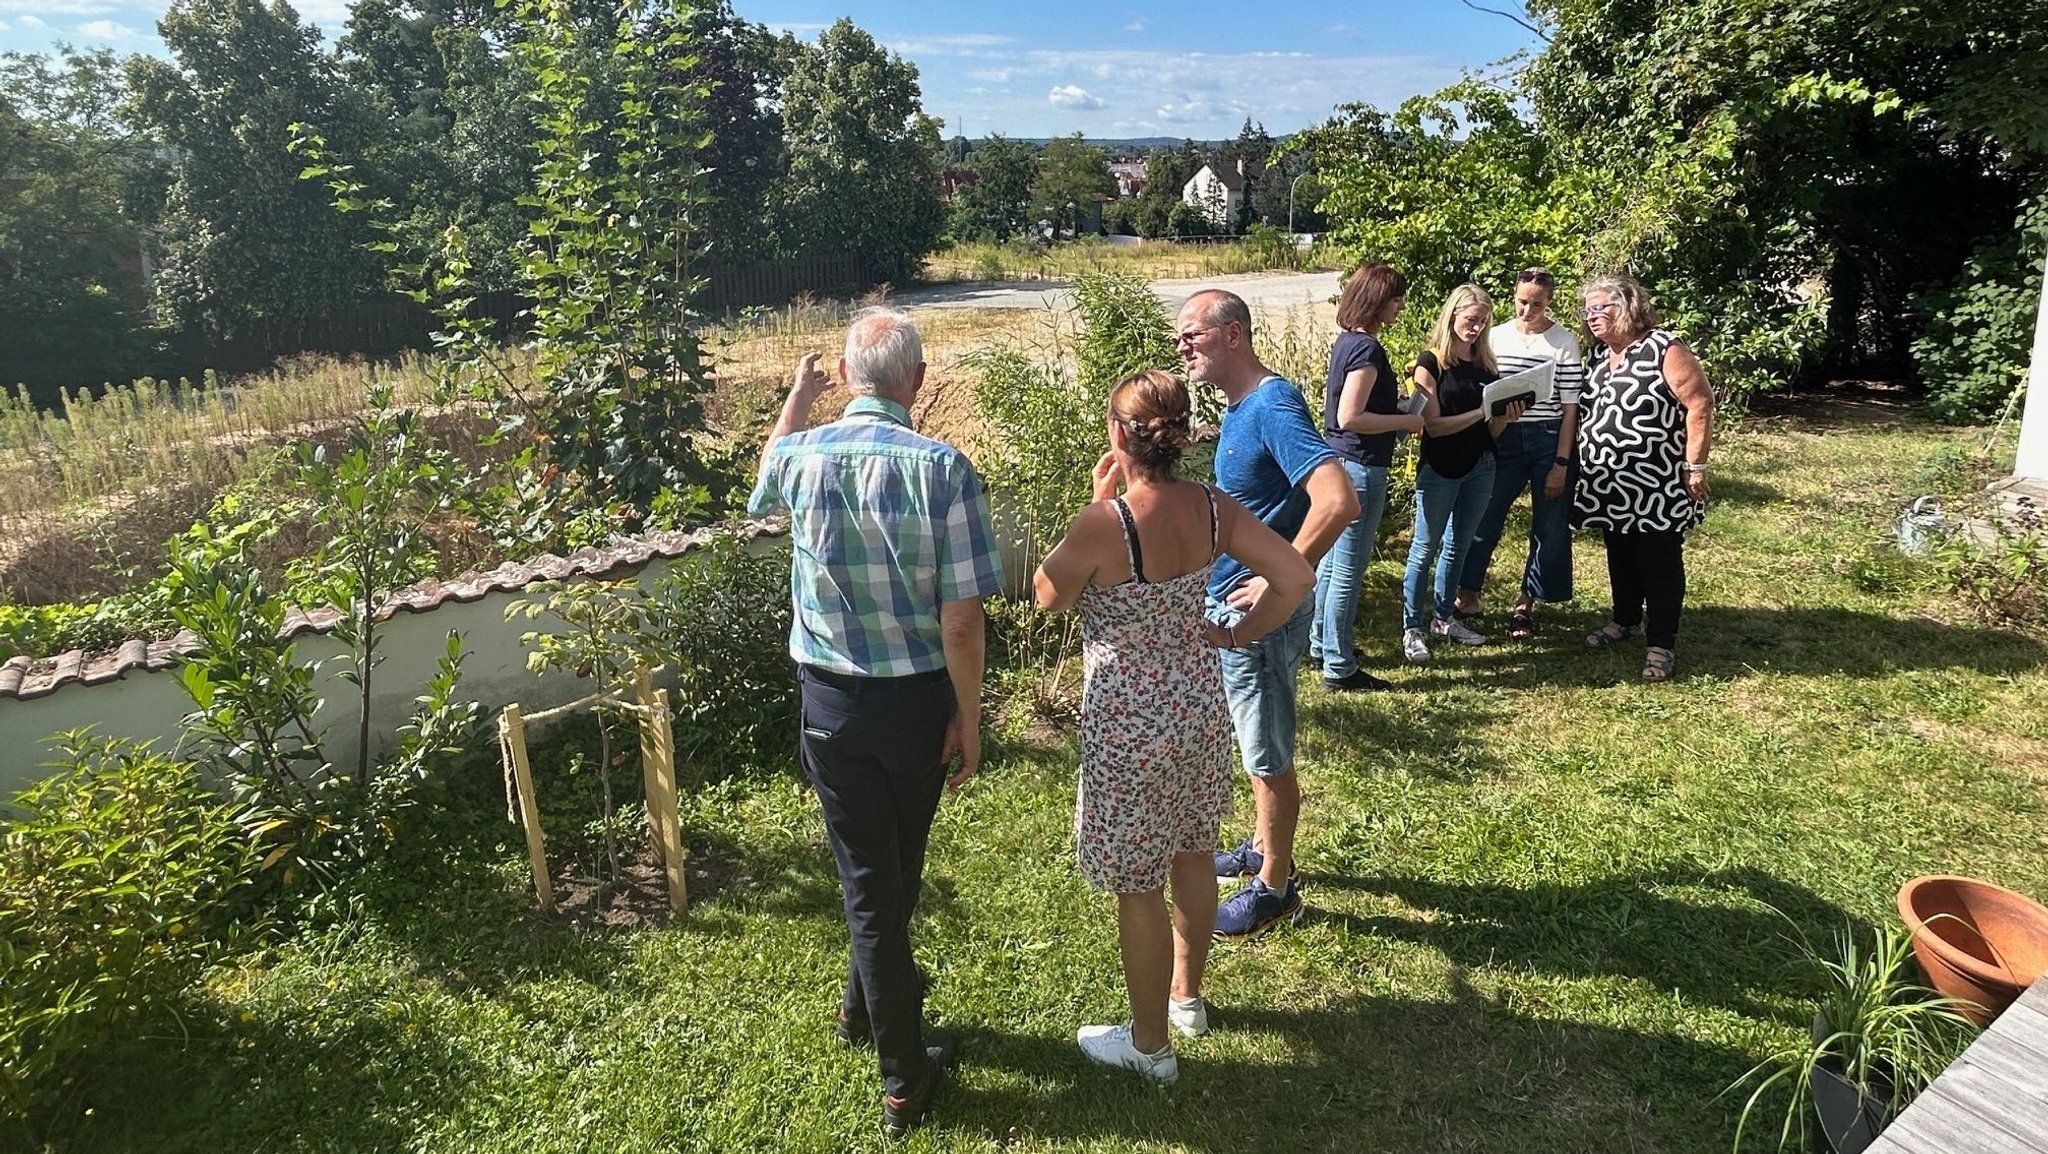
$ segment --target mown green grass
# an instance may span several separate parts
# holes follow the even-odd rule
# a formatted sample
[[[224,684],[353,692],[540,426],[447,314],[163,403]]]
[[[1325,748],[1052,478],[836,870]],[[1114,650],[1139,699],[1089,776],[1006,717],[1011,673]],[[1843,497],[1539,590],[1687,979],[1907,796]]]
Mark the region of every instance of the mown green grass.
[[[1896,886],[1918,872],[1960,871],[2048,895],[2042,774],[2048,771],[2048,652],[2040,637],[1978,626],[1937,589],[1857,578],[1891,516],[1967,438],[1881,410],[1815,404],[1731,430],[1715,460],[1720,500],[1689,551],[1691,590],[1674,685],[1638,684],[1639,650],[1587,651],[1580,637],[1603,619],[1604,567],[1592,542],[1579,545],[1579,603],[1546,613],[1537,642],[1450,653],[1425,668],[1396,665],[1396,555],[1372,567],[1362,632],[1372,665],[1401,686],[1381,697],[1304,696],[1302,863],[1312,914],[1299,929],[1217,952],[1209,983],[1218,1032],[1183,1046],[1183,1082],[1164,1094],[1086,1064],[1070,1043],[1075,1026],[1123,1016],[1111,903],[1082,884],[1071,861],[1072,744],[1001,741],[981,776],[941,810],[917,942],[935,981],[929,1015],[963,1035],[962,1067],[909,1151],[1725,1151],[1741,1099],[1720,1092],[1762,1055],[1805,1030],[1813,984],[1789,962],[1793,926],[1820,940],[1843,920],[1887,920]],[[482,767],[471,811],[424,866],[393,879],[349,928],[299,940],[216,980],[184,1039],[145,1040],[104,1059],[48,1138],[54,1149],[89,1151],[614,1151],[882,1149],[872,1059],[836,1048],[830,1030],[845,953],[836,884],[813,803],[789,776],[758,775],[698,793],[685,816],[690,842],[722,872],[681,925],[612,936],[542,922],[518,887],[522,860]]]

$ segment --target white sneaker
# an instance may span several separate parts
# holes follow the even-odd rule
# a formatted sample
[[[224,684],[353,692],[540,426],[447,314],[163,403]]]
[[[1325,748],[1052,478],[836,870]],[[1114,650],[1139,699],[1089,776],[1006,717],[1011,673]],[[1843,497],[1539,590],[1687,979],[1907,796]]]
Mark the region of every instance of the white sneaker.
[[[1169,996],[1167,1016],[1172,1027],[1183,1036],[1192,1038],[1205,1036],[1209,1033],[1208,1008],[1204,999],[1197,997],[1183,1003]]]
[[[1404,632],[1402,639],[1402,650],[1404,658],[1412,663],[1420,663],[1430,661],[1431,654],[1428,645],[1428,636],[1422,629],[1409,629]]]
[[[1446,637],[1466,646],[1476,646],[1485,644],[1488,639],[1454,618],[1449,620],[1433,619],[1430,624],[1430,632],[1433,636]]]
[[[1129,1069],[1162,1086],[1175,1083],[1179,1075],[1178,1059],[1170,1045],[1158,1055],[1148,1055],[1138,1050],[1131,1041],[1131,1025],[1127,1023],[1120,1026],[1085,1026],[1077,1031],[1076,1039],[1081,1050],[1091,1060],[1104,1065]]]

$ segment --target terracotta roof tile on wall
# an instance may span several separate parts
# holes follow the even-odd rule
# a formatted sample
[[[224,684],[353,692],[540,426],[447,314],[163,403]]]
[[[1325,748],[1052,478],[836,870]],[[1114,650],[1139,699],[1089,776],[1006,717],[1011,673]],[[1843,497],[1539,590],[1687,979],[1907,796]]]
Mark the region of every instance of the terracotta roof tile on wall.
[[[655,560],[676,558],[712,540],[718,530],[703,529],[690,532],[661,532],[623,540],[608,546],[582,548],[567,557],[548,554],[523,562],[507,562],[490,571],[466,573],[446,581],[429,579],[395,592],[381,612],[426,613],[449,603],[471,603],[494,593],[514,592],[542,579],[627,577]],[[190,650],[197,640],[186,630],[173,637],[159,640],[131,639],[110,650],[91,652],[76,650],[46,658],[18,655],[0,664],[0,699],[25,700],[43,696],[73,682],[90,686],[115,681],[136,667],[153,672],[171,667],[177,654]],[[341,614],[335,608],[324,608],[309,612],[290,610],[279,636],[285,639],[331,630]],[[739,523],[736,531],[745,539],[786,534],[786,524],[772,521]]]

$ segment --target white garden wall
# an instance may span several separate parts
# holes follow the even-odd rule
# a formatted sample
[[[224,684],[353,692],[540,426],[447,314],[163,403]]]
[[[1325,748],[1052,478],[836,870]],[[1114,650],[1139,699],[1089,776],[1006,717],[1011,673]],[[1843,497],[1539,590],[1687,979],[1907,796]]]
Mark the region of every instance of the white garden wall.
[[[383,661],[372,678],[371,733],[381,749],[389,747],[444,650],[449,631],[461,633],[466,655],[459,697],[479,701],[490,714],[513,702],[536,709],[572,700],[590,691],[584,680],[556,673],[541,678],[527,670],[520,635],[547,627],[548,617],[505,621],[505,608],[537,580],[638,579],[647,586],[677,565],[685,567],[709,534],[660,534],[601,550],[584,550],[569,558],[550,557],[411,589],[399,601],[419,608],[400,608],[381,627]],[[0,695],[0,798],[8,797],[43,776],[55,751],[52,734],[89,725],[101,734],[153,741],[166,751],[179,745],[182,719],[191,707],[174,665],[155,661],[93,684],[92,659],[73,653],[56,664],[77,672],[52,674],[50,662],[29,673],[17,695]],[[327,752],[337,765],[352,765],[356,756],[355,688],[337,676],[345,666],[342,647],[323,633],[309,632],[297,636],[298,655],[307,662],[325,661],[320,682],[324,703],[319,719],[327,728]],[[742,528],[754,551],[787,551],[781,526],[752,523]],[[494,741],[488,726],[479,740]]]

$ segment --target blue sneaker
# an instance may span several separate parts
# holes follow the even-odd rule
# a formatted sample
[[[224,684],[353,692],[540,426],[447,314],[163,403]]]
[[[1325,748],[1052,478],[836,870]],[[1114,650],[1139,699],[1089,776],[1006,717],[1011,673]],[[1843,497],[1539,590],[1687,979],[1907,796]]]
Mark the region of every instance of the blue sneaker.
[[[1259,878],[1254,876],[1251,881],[1225,901],[1219,909],[1214,934],[1217,939],[1259,937],[1284,921],[1290,924],[1297,924],[1305,912],[1297,879],[1291,876],[1284,892],[1274,892]]]
[[[1256,849],[1252,840],[1248,839],[1232,850],[1214,855],[1215,875],[1220,880],[1234,880],[1258,874],[1263,866],[1263,854]]]

